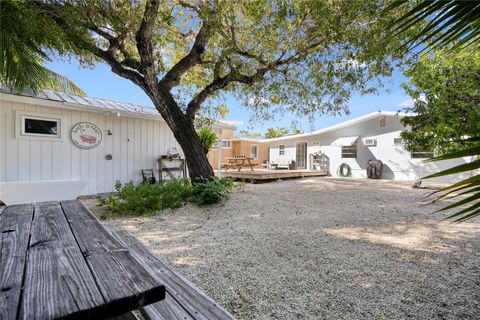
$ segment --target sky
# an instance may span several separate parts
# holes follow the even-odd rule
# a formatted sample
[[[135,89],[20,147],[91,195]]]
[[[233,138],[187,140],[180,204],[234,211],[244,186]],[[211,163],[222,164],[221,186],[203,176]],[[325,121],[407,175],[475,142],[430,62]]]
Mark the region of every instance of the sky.
[[[298,122],[300,128],[306,132],[321,129],[375,111],[397,111],[409,104],[410,99],[399,85],[407,80],[400,71],[395,71],[392,77],[385,79],[385,86],[378,95],[364,95],[354,94],[350,101],[350,115],[331,117],[319,115],[315,116],[315,120],[313,124],[307,119],[297,119],[291,114],[277,115],[272,121],[260,122],[256,120],[251,121],[253,113],[245,107],[242,102],[237,100],[232,96],[227,96],[226,103],[230,111],[225,120],[243,121],[243,124],[238,126],[237,131],[246,129],[251,132],[265,133],[268,127],[292,127],[292,121]],[[54,61],[46,63],[46,67],[69,78],[89,96],[117,101],[137,104],[153,108],[153,104],[146,94],[129,80],[124,79],[114,74],[106,64],[101,63],[92,68],[81,67],[76,60],[70,61]]]

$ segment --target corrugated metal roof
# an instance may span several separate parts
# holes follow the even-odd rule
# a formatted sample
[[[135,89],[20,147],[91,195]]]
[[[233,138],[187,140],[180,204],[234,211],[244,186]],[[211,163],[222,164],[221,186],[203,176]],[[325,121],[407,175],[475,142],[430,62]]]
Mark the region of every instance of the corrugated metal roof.
[[[39,99],[63,103],[69,106],[81,108],[83,107],[91,109],[93,108],[108,112],[114,112],[126,113],[134,115],[139,115],[149,117],[162,118],[157,109],[129,103],[120,102],[99,98],[84,96],[49,90],[45,90],[35,93],[32,91],[25,91],[21,93],[12,93],[12,91],[0,86],[0,93],[12,94],[13,95]],[[217,126],[234,129],[237,128],[233,121],[218,121],[214,124]]]
[[[34,93],[31,91],[26,91],[20,94],[12,92],[4,88],[0,88],[0,92],[4,93],[11,94],[52,101],[54,101],[74,105],[97,108],[105,111],[134,113],[157,117],[161,117],[159,113],[156,109],[129,103],[118,102],[105,99],[82,96],[49,90],[45,90]]]

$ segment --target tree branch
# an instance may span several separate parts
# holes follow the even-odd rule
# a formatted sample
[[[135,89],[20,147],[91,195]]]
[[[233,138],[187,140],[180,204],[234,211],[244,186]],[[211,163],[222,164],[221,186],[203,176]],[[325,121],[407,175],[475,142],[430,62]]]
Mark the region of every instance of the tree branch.
[[[145,11],[139,28],[136,34],[136,45],[140,56],[143,73],[147,82],[151,84],[156,82],[156,74],[154,69],[153,48],[153,40],[152,34],[158,14],[160,2],[160,0],[148,0],[146,2]]]
[[[202,63],[202,56],[205,51],[206,44],[208,40],[208,32],[209,26],[205,23],[203,23],[196,37],[193,45],[189,53],[174,65],[161,80],[159,83],[162,87],[163,86],[169,90],[179,84],[181,76],[186,72],[192,67],[198,64]]]

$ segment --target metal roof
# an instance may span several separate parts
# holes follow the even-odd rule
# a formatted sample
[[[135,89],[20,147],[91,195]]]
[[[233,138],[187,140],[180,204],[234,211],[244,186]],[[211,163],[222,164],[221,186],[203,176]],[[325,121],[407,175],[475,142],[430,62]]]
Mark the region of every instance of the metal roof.
[[[13,93],[9,90],[0,86],[0,93],[8,94],[11,95],[44,100],[59,103],[65,106],[83,109],[96,110],[106,112],[129,114],[133,116],[138,116],[163,119],[162,118],[157,109],[138,105],[130,103],[118,102],[106,99],[84,96],[49,90],[43,90],[36,93],[32,91],[25,91],[21,93]],[[214,125],[218,127],[233,129],[237,128],[234,122],[224,121],[216,121]]]
[[[141,114],[157,117],[161,117],[159,113],[156,109],[129,103],[118,102],[100,98],[95,98],[86,96],[82,96],[49,90],[38,91],[37,93],[30,91],[25,91],[21,93],[13,93],[5,88],[0,88],[0,92],[10,94],[29,97],[39,99],[53,101],[63,103],[72,106],[83,106],[89,108],[96,108],[104,111],[117,112],[123,112]]]

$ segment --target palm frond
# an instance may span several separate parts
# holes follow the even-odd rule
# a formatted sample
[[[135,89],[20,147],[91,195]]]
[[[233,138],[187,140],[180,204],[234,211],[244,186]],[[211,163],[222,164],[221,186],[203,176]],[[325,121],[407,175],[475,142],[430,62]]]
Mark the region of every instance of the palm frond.
[[[465,147],[465,149],[452,152],[431,159],[428,161],[437,161],[461,158],[466,157],[471,157],[472,161],[436,173],[425,177],[425,179],[469,172],[475,173],[474,175],[451,185],[440,189],[430,194],[429,196],[439,194],[432,202],[461,197],[459,200],[436,211],[441,212],[467,206],[454,214],[449,215],[446,219],[454,219],[455,222],[462,222],[480,215],[480,176],[478,173],[480,166],[480,145],[471,147]],[[479,141],[480,134],[476,133],[476,135],[467,139],[469,141]]]
[[[424,25],[423,28],[408,40],[406,44],[407,50],[411,50],[421,44],[427,44],[425,50],[433,50],[441,47],[445,48],[460,49],[473,45],[478,46],[480,38],[480,1],[469,1],[453,0],[449,1],[441,0],[424,0],[410,10],[394,22],[391,32],[395,35],[401,34],[414,27]],[[410,2],[405,0],[395,1],[384,10],[384,15]]]
[[[0,84],[15,92],[20,92],[29,89],[35,92],[42,89],[49,89],[77,94],[84,95],[83,91],[71,81],[65,77],[45,68],[41,62],[49,57],[44,53],[40,47],[30,36],[28,31],[25,26],[19,23],[21,12],[19,8],[20,4],[12,1],[1,2],[0,15]]]

